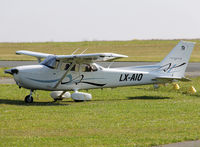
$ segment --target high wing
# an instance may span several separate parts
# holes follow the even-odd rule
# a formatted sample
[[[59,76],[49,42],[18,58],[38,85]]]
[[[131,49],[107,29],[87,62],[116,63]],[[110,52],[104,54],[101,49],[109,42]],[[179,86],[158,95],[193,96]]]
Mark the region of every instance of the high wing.
[[[20,55],[20,54],[32,56],[38,58],[45,58],[49,56],[49,55],[53,55],[54,54],[49,54],[37,52],[28,51],[24,50],[19,50],[21,51],[16,51],[16,54]]]
[[[129,57],[124,55],[112,53],[100,53],[84,54],[68,55],[56,55],[43,53],[37,52],[28,51],[24,50],[19,50],[21,51],[17,51],[16,54],[20,54],[32,56],[38,58],[38,60],[41,60],[41,58],[45,58],[49,56],[55,56],[57,60],[62,60],[64,62],[73,62],[75,61],[77,63],[89,63],[99,61],[110,61],[115,60],[120,58]]]
[[[65,61],[69,62],[72,61],[70,62],[75,61],[77,63],[88,63],[100,61],[110,61],[115,60],[120,58],[129,57],[124,55],[119,54],[109,53],[95,53],[93,54],[86,54],[70,55],[58,55],[57,54],[56,59]]]
[[[24,50],[19,50],[21,51],[16,51],[16,54],[21,55],[21,54],[26,55],[32,56],[37,58],[39,63],[40,61],[41,63],[41,59],[44,58],[48,57],[49,56],[54,54],[49,54],[37,52],[28,51]]]

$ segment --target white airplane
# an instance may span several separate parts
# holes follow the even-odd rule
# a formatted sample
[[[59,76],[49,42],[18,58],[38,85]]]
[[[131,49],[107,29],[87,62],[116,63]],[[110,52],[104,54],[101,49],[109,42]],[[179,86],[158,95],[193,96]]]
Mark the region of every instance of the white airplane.
[[[143,85],[150,84],[168,83],[177,80],[184,81],[188,81],[188,79],[184,77],[184,74],[191,54],[195,43],[186,41],[180,41],[168,55],[159,63],[154,65],[140,66],[136,66],[116,68],[105,68],[95,63],[95,62],[100,61],[109,61],[128,56],[118,54],[108,53],[84,54],[60,55],[56,55],[22,50],[15,53],[33,56],[37,58],[40,63],[39,65],[19,66],[11,69],[5,70],[5,72],[13,75],[17,85],[21,88],[22,87],[30,90],[30,95],[25,96],[25,102],[29,103],[33,102],[32,92],[35,90],[42,90],[53,91],[50,96],[55,100],[61,100],[65,98],[71,98],[75,101],[85,101],[93,99],[90,93],[79,92],[79,90],[84,89],[109,88],[125,86]],[[67,91],[75,91],[71,94]],[[40,62],[42,58],[46,58],[41,62]]]

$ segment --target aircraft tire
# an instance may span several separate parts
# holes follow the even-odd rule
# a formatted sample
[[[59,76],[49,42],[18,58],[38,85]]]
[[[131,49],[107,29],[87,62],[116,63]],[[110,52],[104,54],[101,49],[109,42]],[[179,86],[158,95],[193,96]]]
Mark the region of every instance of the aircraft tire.
[[[33,101],[33,97],[29,95],[27,95],[24,100],[26,103],[32,103]]]

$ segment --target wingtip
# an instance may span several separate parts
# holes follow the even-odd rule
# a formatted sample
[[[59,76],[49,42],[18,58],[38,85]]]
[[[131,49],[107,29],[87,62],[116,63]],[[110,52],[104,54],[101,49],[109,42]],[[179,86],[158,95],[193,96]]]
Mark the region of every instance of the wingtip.
[[[22,54],[22,52],[26,52],[26,50],[20,50],[16,51],[17,56],[18,55]]]

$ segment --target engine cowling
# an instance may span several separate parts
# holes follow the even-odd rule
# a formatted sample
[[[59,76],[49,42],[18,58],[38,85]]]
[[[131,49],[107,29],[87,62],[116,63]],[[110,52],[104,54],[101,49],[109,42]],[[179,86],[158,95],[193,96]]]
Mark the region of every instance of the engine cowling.
[[[66,92],[66,93],[62,95],[62,97],[59,96],[64,92],[62,91],[54,91],[49,95],[54,99],[62,98],[61,99],[67,98],[71,98],[71,94],[68,92]]]
[[[88,93],[80,92],[74,92],[71,96],[73,100],[78,101],[87,101],[92,99],[92,95]]]

